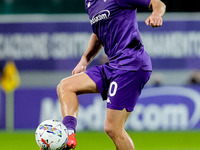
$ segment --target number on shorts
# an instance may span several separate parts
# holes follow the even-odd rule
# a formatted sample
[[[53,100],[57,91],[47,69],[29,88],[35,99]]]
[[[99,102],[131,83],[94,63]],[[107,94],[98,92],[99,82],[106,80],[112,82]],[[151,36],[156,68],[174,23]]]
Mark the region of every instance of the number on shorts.
[[[109,94],[110,96],[114,96],[116,94],[118,85],[117,84],[114,80],[113,82],[111,82],[109,89]]]

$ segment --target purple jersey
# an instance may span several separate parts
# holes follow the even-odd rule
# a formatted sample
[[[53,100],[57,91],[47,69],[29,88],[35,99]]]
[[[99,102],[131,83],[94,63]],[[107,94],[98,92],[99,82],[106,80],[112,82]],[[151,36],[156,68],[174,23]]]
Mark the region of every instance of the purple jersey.
[[[151,0],[85,0],[85,4],[86,10],[89,16],[90,22],[92,26],[93,31],[97,36],[101,42],[104,48],[104,50],[107,55],[109,59],[109,65],[115,68],[126,70],[138,70],[140,67],[144,70],[152,70],[151,61],[148,55],[144,50],[144,47],[141,40],[139,33],[136,17],[137,9],[136,11],[137,6],[141,5],[147,7],[149,6]]]

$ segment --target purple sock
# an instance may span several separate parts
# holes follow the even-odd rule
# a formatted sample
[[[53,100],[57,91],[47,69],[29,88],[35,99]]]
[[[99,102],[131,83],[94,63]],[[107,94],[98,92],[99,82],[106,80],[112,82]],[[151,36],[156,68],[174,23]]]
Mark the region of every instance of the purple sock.
[[[75,117],[71,116],[65,116],[63,119],[62,123],[66,126],[68,130],[74,130],[75,133],[76,131],[77,119]]]

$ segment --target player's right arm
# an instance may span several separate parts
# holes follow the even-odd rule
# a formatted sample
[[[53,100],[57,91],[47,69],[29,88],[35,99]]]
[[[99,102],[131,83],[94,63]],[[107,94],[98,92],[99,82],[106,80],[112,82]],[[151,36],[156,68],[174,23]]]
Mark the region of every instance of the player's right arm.
[[[149,3],[149,8],[152,9],[152,14],[147,18],[145,22],[146,24],[151,26],[154,27],[158,27],[162,26],[162,21],[163,23],[162,17],[165,13],[166,9],[166,5],[160,0],[151,0],[150,5]]]
[[[96,34],[93,33],[91,36],[88,46],[85,52],[81,58],[81,59],[77,65],[72,72],[72,75],[82,72],[86,70],[86,68],[98,53],[101,50],[102,46],[102,45]]]

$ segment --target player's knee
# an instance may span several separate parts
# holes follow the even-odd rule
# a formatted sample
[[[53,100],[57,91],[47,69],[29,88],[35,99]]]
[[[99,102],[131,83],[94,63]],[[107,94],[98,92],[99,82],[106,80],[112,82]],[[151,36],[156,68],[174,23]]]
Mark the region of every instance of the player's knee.
[[[58,84],[57,87],[56,92],[57,90],[57,94],[59,97],[60,93],[60,84]]]
[[[105,133],[112,139],[114,139],[117,135],[118,134],[116,129],[114,129],[116,128],[110,125],[106,125],[105,123],[104,129]]]
[[[68,92],[72,92],[73,90],[72,84],[69,83],[71,82],[66,79],[63,80],[62,79],[57,87],[57,92],[58,96],[62,96],[62,94],[64,94]]]
[[[60,82],[57,86],[57,94],[60,99],[61,93],[62,90],[60,89],[62,89]]]

